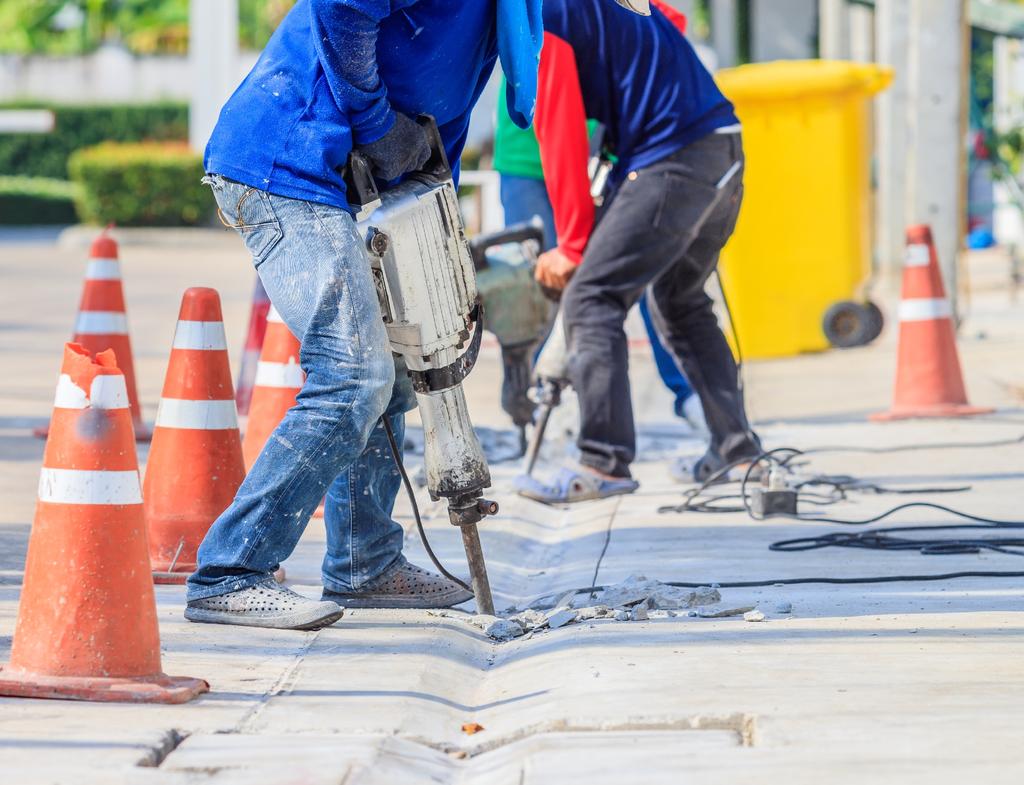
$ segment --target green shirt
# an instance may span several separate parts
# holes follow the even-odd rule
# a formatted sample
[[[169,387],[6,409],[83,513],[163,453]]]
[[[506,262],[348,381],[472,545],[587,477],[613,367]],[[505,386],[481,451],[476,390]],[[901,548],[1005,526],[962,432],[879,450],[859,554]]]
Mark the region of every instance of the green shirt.
[[[493,168],[501,174],[526,177],[540,180],[544,179],[538,143],[533,128],[522,129],[515,125],[509,116],[505,102],[499,99],[494,145]],[[587,126],[588,136],[592,135],[594,128],[598,125],[597,121],[588,120]],[[505,84],[503,76],[500,95],[504,95]]]
[[[495,134],[493,168],[503,174],[527,177],[540,180],[544,179],[537,139],[532,128],[522,129],[515,125],[508,113],[504,100],[498,100],[497,121]],[[499,95],[504,95],[505,81],[503,77]]]

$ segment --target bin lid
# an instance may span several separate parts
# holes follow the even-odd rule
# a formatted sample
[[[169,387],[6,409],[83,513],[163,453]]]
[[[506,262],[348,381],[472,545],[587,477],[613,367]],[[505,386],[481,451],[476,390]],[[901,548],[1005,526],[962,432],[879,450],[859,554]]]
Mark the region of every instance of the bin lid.
[[[872,95],[886,89],[894,78],[893,68],[876,64],[825,60],[791,60],[750,64],[718,71],[714,78],[723,92],[732,101],[795,99],[817,95],[824,96],[857,93]]]

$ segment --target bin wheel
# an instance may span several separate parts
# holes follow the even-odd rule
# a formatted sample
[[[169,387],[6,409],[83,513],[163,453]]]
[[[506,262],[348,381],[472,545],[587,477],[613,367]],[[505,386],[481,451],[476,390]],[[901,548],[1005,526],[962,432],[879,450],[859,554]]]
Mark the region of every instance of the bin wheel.
[[[865,302],[865,307],[870,317],[871,323],[871,329],[866,343],[872,342],[880,336],[885,324],[885,318],[879,306],[872,301]]]
[[[878,321],[866,306],[852,301],[842,301],[832,305],[826,312],[823,319],[823,329],[827,339],[835,348],[850,348],[866,345],[876,336],[871,333],[878,326]]]

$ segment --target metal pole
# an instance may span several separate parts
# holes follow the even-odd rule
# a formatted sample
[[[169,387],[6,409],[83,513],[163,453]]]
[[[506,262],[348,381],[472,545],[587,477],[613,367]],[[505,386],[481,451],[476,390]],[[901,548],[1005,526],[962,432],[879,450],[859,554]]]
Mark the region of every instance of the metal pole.
[[[189,57],[192,70],[192,88],[189,123],[189,140],[193,149],[201,152],[205,147],[224,103],[238,84],[238,0],[190,0],[189,11],[190,38]]]
[[[908,54],[909,115],[906,125],[909,136],[907,151],[908,188],[906,196],[908,224],[926,223],[931,226],[948,297],[955,312],[958,292],[958,266],[964,233],[966,169],[965,149],[967,98],[967,37],[969,30],[966,0],[911,0]]]
[[[890,88],[879,95],[876,101],[876,157],[878,174],[876,240],[876,256],[881,274],[894,282],[902,270],[905,228],[908,223],[906,197],[908,187],[907,148],[908,142],[907,123],[910,102],[908,45],[910,38],[910,9],[908,0],[877,0],[875,7],[876,44],[877,62],[894,68],[895,78]]]
[[[730,67],[735,65],[739,62],[738,41],[738,17],[737,0],[710,0],[711,24],[711,42],[717,56],[719,67]]]
[[[818,0],[819,31],[819,55],[822,59],[835,60],[848,59],[850,52],[850,37],[849,10],[847,6],[847,0]]]

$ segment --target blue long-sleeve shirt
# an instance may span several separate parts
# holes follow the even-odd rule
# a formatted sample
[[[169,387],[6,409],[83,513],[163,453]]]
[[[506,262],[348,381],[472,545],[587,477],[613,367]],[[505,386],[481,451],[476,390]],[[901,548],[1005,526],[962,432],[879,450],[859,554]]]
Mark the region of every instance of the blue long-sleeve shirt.
[[[544,46],[540,68],[536,130],[545,179],[552,204],[560,251],[570,259],[580,262],[594,226],[595,214],[587,170],[589,147],[586,119],[598,120],[606,129],[606,143],[618,158],[609,182],[615,188],[630,171],[647,167],[718,129],[738,123],[733,109],[684,37],[685,17],[659,0],[652,0],[650,17],[641,17],[607,0],[543,0]]]
[[[532,117],[540,39],[540,0],[299,0],[270,40],[256,65],[225,105],[204,154],[205,170],[283,196],[314,201],[349,209],[340,172],[354,146],[375,141],[391,130],[396,110],[412,116],[422,113],[434,115],[456,174],[472,111],[500,53],[504,69],[517,75],[509,97],[512,115],[525,126]]]

